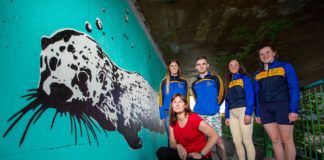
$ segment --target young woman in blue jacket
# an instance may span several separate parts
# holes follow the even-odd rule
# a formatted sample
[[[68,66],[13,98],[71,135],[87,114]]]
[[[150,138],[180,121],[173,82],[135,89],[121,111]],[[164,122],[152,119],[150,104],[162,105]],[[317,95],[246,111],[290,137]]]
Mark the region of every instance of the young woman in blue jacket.
[[[186,96],[188,102],[190,102],[189,96],[189,90],[187,81],[182,77],[182,75],[180,65],[178,61],[176,60],[171,60],[168,64],[167,73],[166,75],[161,82],[160,86],[159,99],[159,104],[160,118],[165,124],[166,130],[169,137],[169,109],[171,101],[172,96],[177,93],[180,93]]]
[[[298,119],[298,113],[300,97],[299,83],[294,69],[290,63],[284,62],[279,62],[274,59],[277,53],[271,46],[262,46],[259,50],[259,57],[262,63],[261,68],[255,73],[254,78],[256,101],[256,120],[258,123],[262,123],[267,133],[271,139],[275,155],[277,160],[294,160],[296,157],[296,151],[293,139],[293,130],[294,126],[293,122]]]
[[[254,145],[252,140],[253,128],[253,120],[252,116],[254,109],[254,93],[252,81],[249,77],[247,72],[244,67],[239,61],[240,60],[232,59],[228,64],[226,82],[227,80],[227,86],[226,88],[227,92],[225,100],[225,115],[226,119],[225,124],[230,126],[230,128],[237,153],[240,160],[245,160],[245,154],[244,145],[246,150],[248,160],[254,160],[256,154]]]

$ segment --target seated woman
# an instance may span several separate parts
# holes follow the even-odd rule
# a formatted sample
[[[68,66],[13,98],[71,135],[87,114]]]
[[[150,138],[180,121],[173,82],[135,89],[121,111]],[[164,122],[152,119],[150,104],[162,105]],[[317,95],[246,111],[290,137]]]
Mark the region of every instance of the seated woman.
[[[196,114],[192,113],[185,96],[177,92],[171,99],[171,103],[169,111],[170,113],[170,132],[169,136],[170,142],[170,148],[166,147],[160,147],[156,153],[159,160],[181,160],[190,160],[197,159],[210,160],[212,159],[210,151],[219,139],[219,137],[213,128],[211,127],[205,122]],[[206,141],[206,135],[209,138]]]

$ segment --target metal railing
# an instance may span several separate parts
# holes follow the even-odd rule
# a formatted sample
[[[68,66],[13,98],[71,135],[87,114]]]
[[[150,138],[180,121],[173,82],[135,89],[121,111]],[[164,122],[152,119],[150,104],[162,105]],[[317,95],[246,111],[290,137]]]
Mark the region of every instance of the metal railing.
[[[321,80],[306,86],[301,89],[301,108],[299,111],[299,119],[295,122],[294,136],[297,153],[297,157],[298,156],[304,159],[309,159],[324,160],[323,151],[323,141],[324,135],[323,137],[324,129],[324,96],[323,89],[324,81]]]
[[[305,86],[301,90],[301,103],[300,101],[301,108],[299,111],[299,119],[295,123],[294,134],[294,138],[296,149],[296,153],[298,158],[305,159],[309,159],[324,160],[324,151],[323,147],[324,133],[324,95],[323,91],[324,81],[321,80]],[[254,144],[258,147],[265,150],[266,155],[267,159],[273,157],[273,151],[272,144],[270,139],[266,133],[262,125],[255,122],[254,124],[253,139]],[[223,123],[223,134],[227,137],[232,138],[229,127]]]

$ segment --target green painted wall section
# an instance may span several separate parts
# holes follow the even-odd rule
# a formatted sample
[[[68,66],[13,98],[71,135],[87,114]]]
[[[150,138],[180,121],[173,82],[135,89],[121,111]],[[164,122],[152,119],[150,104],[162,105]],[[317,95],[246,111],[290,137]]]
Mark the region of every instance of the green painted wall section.
[[[135,150],[131,149],[121,134],[115,131],[108,133],[108,137],[103,133],[98,133],[99,145],[94,142],[90,146],[85,135],[78,137],[78,144],[74,145],[74,137],[71,133],[71,124],[68,115],[59,115],[52,130],[50,127],[55,110],[48,109],[35,124],[31,125],[24,142],[19,148],[19,141],[32,113],[28,113],[11,131],[6,137],[2,137],[12,122],[6,122],[10,117],[29,103],[21,96],[26,94],[28,89],[38,88],[41,48],[40,41],[42,36],[49,36],[60,29],[71,28],[88,34],[97,41],[113,62],[123,69],[141,74],[158,93],[159,83],[166,72],[164,67],[128,5],[126,0],[38,0],[31,1],[27,0],[1,0],[0,5],[2,9],[0,16],[0,51],[1,57],[0,62],[0,82],[1,86],[0,99],[0,159],[4,160],[9,159],[54,159],[142,159],[155,159],[155,152],[159,146],[167,146],[167,139],[166,134],[155,133],[143,128],[139,134],[142,139],[142,148]],[[100,31],[96,26],[96,17],[101,20],[103,27]],[[91,24],[93,30],[89,33],[85,28],[86,20]],[[127,15],[128,23],[124,20]]]

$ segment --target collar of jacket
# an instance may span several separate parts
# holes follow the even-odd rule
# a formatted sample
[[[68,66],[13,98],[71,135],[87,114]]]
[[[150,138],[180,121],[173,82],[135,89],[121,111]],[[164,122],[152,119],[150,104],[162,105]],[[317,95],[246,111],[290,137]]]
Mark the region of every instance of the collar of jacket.
[[[276,68],[278,63],[274,58],[273,62],[268,64],[268,69]],[[262,70],[265,71],[264,69],[264,65],[262,62]]]
[[[203,77],[202,76],[201,78],[199,73],[197,76],[198,79],[202,79],[208,77],[210,74],[211,76],[211,72],[207,72],[209,73]]]
[[[174,76],[170,75],[170,81],[174,80],[178,80],[179,78],[179,76],[178,75]]]
[[[235,80],[239,79],[243,77],[243,74],[237,73],[238,74],[234,74],[233,79],[234,80]]]

